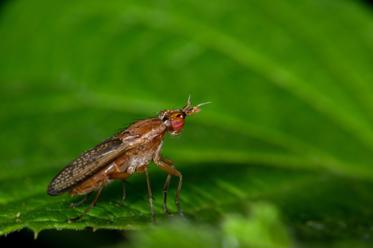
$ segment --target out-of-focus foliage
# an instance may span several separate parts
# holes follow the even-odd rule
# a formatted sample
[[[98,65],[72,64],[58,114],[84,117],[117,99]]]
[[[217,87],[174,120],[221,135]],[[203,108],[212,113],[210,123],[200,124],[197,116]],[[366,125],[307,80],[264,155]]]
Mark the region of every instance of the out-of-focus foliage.
[[[372,242],[373,229],[372,164],[373,138],[373,21],[372,14],[360,2],[349,0],[272,1],[268,0],[168,1],[77,0],[73,1],[17,0],[6,3],[0,10],[0,235],[27,227],[36,232],[46,229],[81,229],[88,227],[126,230],[142,228],[150,222],[144,178],[140,175],[129,179],[128,198],[123,206],[119,203],[120,187],[117,182],[105,189],[96,208],[81,222],[67,223],[67,218],[79,214],[84,208],[68,209],[71,198],[46,196],[46,185],[58,171],[81,152],[101,141],[135,120],[153,116],[161,109],[181,107],[190,93],[194,102],[213,101],[201,113],[190,118],[183,134],[176,138],[167,138],[164,147],[164,156],[172,159],[185,178],[182,201],[186,216],[195,223],[219,223],[226,213],[241,212],[254,201],[263,200],[275,206],[282,215],[287,228],[299,246],[326,244],[331,247],[343,247],[347,244],[364,244]],[[158,213],[161,208],[161,190],[165,175],[154,168],[151,172]],[[262,230],[254,219],[244,227],[265,236],[272,234],[267,227]],[[222,227],[239,236],[234,227],[227,222]],[[271,239],[271,244],[277,242],[281,248],[286,241]],[[255,240],[241,240],[251,245]]]
[[[292,247],[288,233],[286,229],[281,222],[277,210],[273,206],[263,203],[257,203],[251,206],[251,217],[248,219],[238,215],[234,216],[228,216],[225,221],[223,227],[225,237],[224,242],[224,247],[237,247],[237,243],[239,247],[276,248],[281,248]]]
[[[221,228],[208,226],[202,226],[186,222],[184,218],[159,226],[154,226],[136,233],[130,239],[130,243],[133,248],[147,247],[150,248],[162,247],[166,248],[171,247],[187,248],[190,247],[233,248],[238,247],[273,248],[294,247],[290,240],[288,232],[281,222],[280,218],[276,209],[272,206],[265,203],[257,203],[252,205],[251,213],[249,218],[244,216],[238,215],[229,216],[225,217],[224,221]]]

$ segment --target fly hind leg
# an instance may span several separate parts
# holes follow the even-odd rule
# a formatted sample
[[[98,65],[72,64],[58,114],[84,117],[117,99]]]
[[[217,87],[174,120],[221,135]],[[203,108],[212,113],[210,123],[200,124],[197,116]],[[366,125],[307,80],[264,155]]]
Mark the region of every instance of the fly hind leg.
[[[85,216],[94,206],[95,208],[95,206],[100,195],[102,191],[103,187],[103,184],[98,190],[94,199],[90,205],[85,209],[83,213],[76,217],[72,218],[69,219],[69,222],[74,222],[79,220]]]
[[[96,195],[94,199],[89,206],[85,209],[83,213],[78,216],[74,218],[69,219],[69,222],[74,221],[80,220],[82,218],[95,206],[104,186],[108,181],[108,179],[105,173],[105,171],[101,171],[94,176],[88,179],[77,186],[70,191],[70,195],[85,195],[94,191],[97,191]]]
[[[80,206],[87,201],[88,197],[89,194],[85,194],[87,195],[83,195],[85,196],[80,200],[79,201],[70,203],[69,207],[71,208],[75,208]]]

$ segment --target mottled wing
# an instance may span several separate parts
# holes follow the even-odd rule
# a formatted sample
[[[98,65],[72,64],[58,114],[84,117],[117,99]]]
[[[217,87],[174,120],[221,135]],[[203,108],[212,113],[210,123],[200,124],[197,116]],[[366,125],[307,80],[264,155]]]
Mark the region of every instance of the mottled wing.
[[[130,142],[124,142],[118,138],[114,137],[107,140],[93,148],[83,153],[78,158],[73,161],[61,171],[58,174],[50,183],[48,189],[48,195],[57,195],[64,192],[69,190],[73,186],[87,178],[112,161],[131,147]]]

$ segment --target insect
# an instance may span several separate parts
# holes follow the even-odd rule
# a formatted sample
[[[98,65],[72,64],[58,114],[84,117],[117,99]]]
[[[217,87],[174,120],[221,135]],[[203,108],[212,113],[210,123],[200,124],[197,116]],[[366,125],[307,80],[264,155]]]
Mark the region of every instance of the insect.
[[[152,194],[147,167],[151,161],[167,174],[166,180],[163,187],[163,212],[170,213],[167,204],[167,194],[172,175],[178,177],[178,184],[176,192],[176,204],[179,214],[182,214],[180,203],[180,194],[183,181],[183,175],[174,167],[172,162],[161,157],[161,151],[164,138],[167,132],[172,135],[176,135],[180,134],[184,126],[186,117],[191,115],[200,111],[200,107],[208,103],[204,103],[194,106],[192,106],[189,96],[187,103],[182,109],[170,110],[164,110],[159,113],[157,117],[138,121],[132,124],[125,129],[91,149],[83,153],[63,169],[53,178],[48,187],[47,191],[49,195],[54,196],[67,192],[72,196],[81,195],[85,196],[82,201],[72,205],[73,207],[79,205],[87,200],[87,195],[92,192],[96,192],[94,199],[82,214],[71,220],[77,220],[81,218],[91,210],[95,206],[104,186],[114,180],[121,180],[123,183],[123,200],[126,196],[124,185],[125,180],[134,173],[144,173],[146,178],[148,197],[152,219],[155,220],[155,214],[152,199]]]

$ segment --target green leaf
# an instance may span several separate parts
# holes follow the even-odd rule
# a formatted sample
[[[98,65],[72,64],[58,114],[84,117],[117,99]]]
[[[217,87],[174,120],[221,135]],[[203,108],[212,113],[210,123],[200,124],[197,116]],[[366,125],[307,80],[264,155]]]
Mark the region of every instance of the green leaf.
[[[125,230],[142,228],[150,223],[144,178],[140,175],[129,178],[128,199],[121,206],[119,182],[106,187],[96,207],[81,221],[68,224],[67,219],[83,212],[85,206],[72,210],[68,206],[74,200],[67,196],[51,197],[46,194],[47,185],[54,175],[80,153],[98,143],[135,120],[152,117],[161,109],[182,107],[190,93],[194,103],[213,101],[201,113],[189,119],[182,136],[175,138],[166,138],[163,154],[172,160],[185,177],[182,195],[182,204],[187,218],[199,223],[218,223],[228,213],[242,212],[255,201],[267,201],[281,214],[295,241],[302,246],[320,244],[341,247],[345,244],[364,244],[372,241],[372,205],[373,97],[372,46],[373,14],[359,2],[350,0],[260,1],[155,1],[76,1],[16,0],[6,3],[0,10],[0,141],[0,236],[27,227],[37,233],[45,229],[83,229],[87,227]],[[151,176],[158,218],[167,218],[161,215],[162,196],[161,191],[165,175],[152,166]],[[261,232],[261,228],[252,224],[253,231]],[[172,196],[176,193],[172,190],[169,198],[173,211]]]

